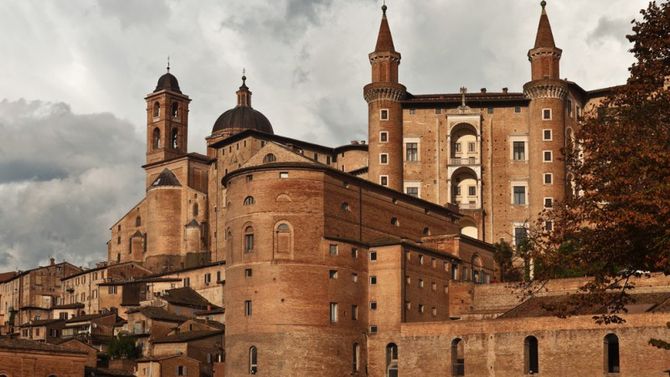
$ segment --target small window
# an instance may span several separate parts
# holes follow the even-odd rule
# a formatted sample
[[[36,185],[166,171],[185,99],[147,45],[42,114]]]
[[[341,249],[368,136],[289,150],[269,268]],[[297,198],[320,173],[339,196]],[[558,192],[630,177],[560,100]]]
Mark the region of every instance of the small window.
[[[454,142],[453,148],[456,153],[458,153],[462,151],[461,147],[461,143],[456,142],[455,144]]]
[[[388,154],[386,153],[381,153],[379,157],[380,164],[386,165],[387,163],[388,165]]]
[[[137,227],[141,226],[141,217],[139,216],[137,216],[135,220],[135,226]]]
[[[204,282],[207,286],[208,285],[211,283],[211,273],[205,273],[203,279],[204,277]]]
[[[418,287],[420,288],[424,288],[424,280],[422,279],[418,279]]]
[[[468,196],[475,197],[476,195],[476,186],[468,186]]]
[[[330,322],[332,323],[336,323],[338,320],[338,304],[336,303],[332,303],[331,301],[330,306]]]
[[[437,316],[437,309],[436,307],[432,307],[432,316],[435,317]]]
[[[544,207],[547,208],[553,208],[553,198],[544,198]]]
[[[416,197],[419,197],[419,187],[415,186],[411,186],[413,187],[406,187],[405,189],[405,193],[408,195]]]
[[[525,142],[523,141],[514,141],[513,144],[513,160],[516,161],[525,161]]]
[[[380,112],[380,119],[384,121],[385,121],[389,119],[389,110],[387,109],[381,109]]]
[[[436,291],[437,289],[437,285],[434,281],[433,283],[432,281],[431,286],[432,291]]]
[[[518,205],[525,205],[526,203],[525,194],[526,190],[525,186],[513,186],[513,204]]]
[[[177,365],[176,375],[179,376],[186,376],[187,374],[186,375],[187,370],[186,366],[179,365],[178,367]]]
[[[544,129],[543,132],[543,141],[551,141],[553,136],[552,134],[552,130],[550,129]]]
[[[619,348],[619,342],[618,337],[614,334],[608,334],[604,339],[604,345],[605,373],[620,373]]]
[[[187,277],[183,279],[183,286],[185,287],[189,287],[190,285],[190,279],[191,278]]]
[[[329,270],[329,279],[336,279],[338,278],[338,274],[337,270]]]
[[[419,255],[419,262],[422,266],[424,263],[424,257],[423,255]]]
[[[253,273],[252,269],[251,268],[247,268],[246,270],[245,268],[245,277],[247,278],[251,278]]]
[[[338,254],[338,245],[336,244],[330,244],[329,247],[329,255],[332,256],[337,256]]]
[[[425,306],[423,304],[419,304],[418,306],[418,310],[420,314],[423,314],[425,310]]]
[[[378,327],[375,325],[371,325],[369,329],[370,334],[376,334],[378,331]]]
[[[567,109],[568,116],[572,118],[573,110],[573,105],[572,101],[568,99],[567,102],[566,111]]]
[[[177,149],[178,147],[178,131],[175,127],[172,131],[171,138],[171,145],[172,149]]]
[[[435,114],[438,115],[442,113],[442,109],[440,108],[435,108]]]
[[[521,111],[521,107],[519,106],[515,106],[515,113],[520,113]]]
[[[274,154],[270,153],[269,153],[265,155],[263,159],[263,163],[271,163],[276,161],[276,157]]]
[[[249,253],[253,251],[254,247],[254,235],[253,228],[250,226],[245,229],[244,242],[244,251],[245,253]]]
[[[358,306],[356,305],[352,305],[351,308],[351,319],[355,321],[358,320]]]
[[[494,108],[492,107],[488,107],[487,109],[487,113],[489,114],[493,114],[494,112]]]
[[[538,374],[539,372],[538,342],[537,338],[533,336],[527,336],[524,341],[524,369],[525,374]]]
[[[357,342],[353,344],[352,357],[352,372],[355,373],[360,371],[360,346]]]
[[[370,276],[370,285],[376,285],[377,283],[377,277],[373,275],[374,276]]]
[[[409,142],[405,144],[406,156],[406,161],[411,162],[415,162],[419,160],[418,147],[418,143],[414,142]]]
[[[243,205],[247,206],[255,204],[255,200],[253,196],[248,196],[244,199],[243,204]]]
[[[405,301],[405,309],[409,311],[410,309],[411,311],[411,301]]]
[[[551,221],[545,221],[545,230],[548,231],[553,231],[553,222]]]
[[[287,172],[280,172],[279,174],[279,178],[282,179],[287,179],[289,177],[289,173]]]
[[[542,119],[545,120],[551,120],[552,118],[552,110],[550,109],[543,109],[542,112]]]
[[[257,349],[255,346],[251,346],[249,350],[249,374],[254,375],[258,374],[258,360]]]
[[[422,232],[423,235],[426,236],[430,236],[431,234],[430,228],[428,227],[424,227],[424,228]]]
[[[356,259],[357,257],[358,259],[358,253],[359,255],[358,248],[352,248],[351,250],[351,254],[352,258]]]
[[[246,175],[246,182],[252,182],[253,180],[253,175]]]
[[[471,153],[472,153],[476,151],[476,143],[472,142],[468,142],[468,152]]]
[[[155,102],[153,106],[153,116],[154,118],[159,117],[160,113],[160,106],[159,102]]]
[[[546,162],[552,162],[553,160],[553,156],[552,151],[548,150],[547,151],[543,151],[543,161]]]
[[[383,175],[381,176],[380,177],[380,185],[384,186],[388,186],[388,176]]]
[[[397,217],[392,217],[391,220],[391,224],[395,226],[399,226],[399,221]]]
[[[171,108],[171,112],[172,118],[178,118],[179,112],[179,107],[177,102],[173,102]]]
[[[377,308],[377,302],[375,301],[371,301],[370,304],[370,309],[372,310],[376,310]]]
[[[416,109],[412,108],[413,109],[409,109],[409,114],[413,115],[416,114]]]
[[[352,281],[354,282],[358,282],[358,274],[356,273],[352,273]]]
[[[197,217],[199,213],[199,208],[198,203],[194,203],[193,208],[192,206],[192,211],[193,217]]]
[[[248,317],[252,315],[252,301],[250,300],[246,300],[244,305],[245,315],[246,316]]]
[[[553,183],[553,175],[550,173],[545,173],[544,176],[544,184],[545,184],[549,185]]]
[[[388,141],[388,132],[384,131],[380,132],[380,142],[383,143],[387,143]]]
[[[371,251],[369,255],[370,259],[370,261],[376,261],[377,259],[377,252],[375,251]]]

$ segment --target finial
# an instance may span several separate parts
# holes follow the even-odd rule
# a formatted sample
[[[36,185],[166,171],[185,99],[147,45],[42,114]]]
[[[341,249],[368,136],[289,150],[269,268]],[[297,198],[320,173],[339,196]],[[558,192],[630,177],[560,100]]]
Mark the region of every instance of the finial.
[[[467,88],[465,87],[461,87],[460,90],[461,95],[462,99],[462,105],[460,106],[464,107],[466,106],[465,103],[465,97],[467,92]]]
[[[544,0],[542,0],[541,3],[542,8],[544,9],[546,6],[547,2]]]
[[[167,71],[169,74],[170,68],[170,58],[168,54],[167,59]]]
[[[383,0],[383,4],[381,10],[382,8],[383,14],[383,16],[386,16],[386,12],[388,8],[385,2],[385,0]]]
[[[247,69],[243,68],[243,74],[242,76],[243,84],[244,86],[247,78],[246,75],[246,70]]]

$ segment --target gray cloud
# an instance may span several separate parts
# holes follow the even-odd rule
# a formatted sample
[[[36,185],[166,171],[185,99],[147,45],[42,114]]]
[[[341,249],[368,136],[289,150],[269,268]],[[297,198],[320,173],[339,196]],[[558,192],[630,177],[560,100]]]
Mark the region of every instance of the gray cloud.
[[[9,162],[0,167],[0,198],[0,271],[17,268],[25,269],[47,261],[50,256],[80,264],[101,260],[106,257],[106,243],[109,225],[141,196],[143,175],[139,166],[142,161],[144,146],[129,123],[108,114],[74,115],[66,104],[24,100],[14,101],[2,100],[0,104],[0,134],[4,136],[0,144],[0,156]]]
[[[630,34],[631,26],[630,20],[618,18],[619,19],[614,19],[606,17],[601,17],[598,21],[597,26],[588,35],[587,39],[589,44],[601,44],[608,40],[612,40],[623,44],[627,43],[626,34]]]

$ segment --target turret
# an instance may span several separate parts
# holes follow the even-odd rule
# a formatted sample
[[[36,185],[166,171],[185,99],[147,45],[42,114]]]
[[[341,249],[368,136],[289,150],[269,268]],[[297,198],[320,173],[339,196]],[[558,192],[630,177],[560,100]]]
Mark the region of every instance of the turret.
[[[532,69],[532,80],[552,79],[556,80],[560,78],[560,59],[562,54],[562,50],[556,47],[550,23],[546,10],[546,1],[541,1],[542,10],[541,15],[536,36],[535,44],[533,48],[528,51],[528,56]]]
[[[402,120],[402,106],[400,102],[406,95],[406,88],[398,82],[398,72],[401,56],[395,49],[386,13],[388,7],[384,4],[382,8],[382,18],[374,52],[369,54],[369,59],[371,66],[371,83],[364,87],[364,98],[368,102],[369,110],[369,180],[402,192],[403,184],[403,164],[402,145],[403,141]]]

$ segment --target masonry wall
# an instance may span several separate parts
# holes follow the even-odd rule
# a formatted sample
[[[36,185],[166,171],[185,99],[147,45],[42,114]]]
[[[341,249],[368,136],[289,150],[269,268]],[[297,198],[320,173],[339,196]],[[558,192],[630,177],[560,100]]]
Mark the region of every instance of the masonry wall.
[[[50,353],[40,351],[18,350],[0,349],[0,350],[0,374],[4,374],[11,377],[30,377],[55,375],[61,377],[80,377],[84,375],[84,369],[86,361],[86,354]]]

